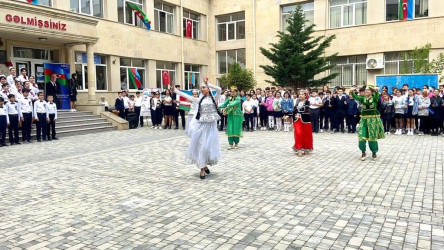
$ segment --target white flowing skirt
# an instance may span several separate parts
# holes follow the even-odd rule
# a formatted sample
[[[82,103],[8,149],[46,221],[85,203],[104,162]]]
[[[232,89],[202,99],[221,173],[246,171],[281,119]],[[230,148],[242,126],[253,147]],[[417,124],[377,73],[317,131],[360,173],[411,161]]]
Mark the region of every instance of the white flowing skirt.
[[[188,116],[186,120],[186,129],[185,131],[188,137],[191,137],[191,131],[192,131],[197,127],[198,121],[199,120],[195,119],[196,114],[188,114]]]
[[[220,160],[221,156],[221,150],[219,140],[219,132],[217,128],[217,122],[199,122],[195,118],[196,122],[190,121],[192,123],[192,129],[190,129],[190,143],[186,152],[186,157],[191,163],[196,164],[198,168],[202,168],[208,165],[215,165]]]

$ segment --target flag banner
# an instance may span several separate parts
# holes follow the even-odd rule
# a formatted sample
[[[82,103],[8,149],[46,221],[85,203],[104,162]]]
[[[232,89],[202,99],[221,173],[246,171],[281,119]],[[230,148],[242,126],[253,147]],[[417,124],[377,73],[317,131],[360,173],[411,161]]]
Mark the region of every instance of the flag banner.
[[[39,1],[37,0],[28,0],[26,1],[30,4],[33,4],[38,5],[39,3]]]
[[[414,0],[399,0],[399,20],[411,20],[413,19],[414,11]]]
[[[163,70],[162,69],[162,73],[163,85],[169,85],[170,83],[170,76],[169,71]]]
[[[133,87],[133,88],[137,89],[141,89],[142,87],[141,78],[137,70],[138,69],[132,68],[128,68],[128,74],[130,82],[130,83]]]
[[[190,111],[191,106],[191,102],[187,99],[181,96],[179,96],[179,109],[182,110],[186,111]],[[191,96],[192,96],[192,91],[186,90],[181,90],[181,92],[183,92]]]
[[[188,38],[192,38],[192,29],[193,23],[191,19],[186,19],[186,37]]]
[[[144,23],[148,30],[152,29],[151,28],[151,22],[148,18],[147,16],[139,6],[135,4],[128,1],[127,0],[127,4],[129,8],[133,10],[136,16]]]
[[[194,87],[195,85],[195,73],[192,73],[191,78],[191,82]]]
[[[70,103],[69,92],[69,85],[67,79],[71,78],[70,77],[70,66],[71,65],[67,64],[44,63],[45,82],[50,82],[51,77],[52,73],[57,75],[56,86],[57,84],[57,93],[56,95],[59,101],[57,109],[71,109]],[[45,89],[46,85],[45,83]],[[46,88],[45,92],[46,93]]]

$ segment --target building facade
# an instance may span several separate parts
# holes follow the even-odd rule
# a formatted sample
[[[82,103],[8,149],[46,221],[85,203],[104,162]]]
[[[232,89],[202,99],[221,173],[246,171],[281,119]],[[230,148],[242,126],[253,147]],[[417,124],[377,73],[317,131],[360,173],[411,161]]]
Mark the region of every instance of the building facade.
[[[337,65],[332,71],[340,74],[331,84],[342,86],[361,85],[374,81],[375,74],[400,74],[400,69],[412,66],[412,62],[403,60],[400,54],[431,42],[430,61],[444,50],[444,1],[434,0],[414,0],[413,16],[406,21],[399,21],[398,0],[242,0],[233,1],[221,0],[99,0],[90,1],[76,0],[40,0],[38,5],[29,4],[24,0],[0,0],[0,73],[8,74],[7,64],[11,63],[18,69],[25,68],[42,83],[43,62],[70,63],[71,72],[77,72],[80,77],[79,103],[96,102],[99,96],[104,95],[111,101],[122,86],[127,86],[132,92],[138,88],[130,82],[129,71],[136,72],[141,77],[142,88],[163,88],[162,72],[169,72],[171,81],[188,89],[193,88],[206,75],[215,83],[228,69],[233,62],[238,62],[241,66],[252,70],[260,86],[266,86],[265,80],[269,79],[259,66],[269,63],[258,49],[276,41],[276,32],[284,29],[290,12],[300,4],[308,21],[316,25],[316,35],[337,35],[326,54],[338,53]],[[134,3],[144,10],[151,21],[151,31],[147,29],[128,7],[127,2]],[[373,69],[367,69],[367,59],[375,59],[380,63]]]

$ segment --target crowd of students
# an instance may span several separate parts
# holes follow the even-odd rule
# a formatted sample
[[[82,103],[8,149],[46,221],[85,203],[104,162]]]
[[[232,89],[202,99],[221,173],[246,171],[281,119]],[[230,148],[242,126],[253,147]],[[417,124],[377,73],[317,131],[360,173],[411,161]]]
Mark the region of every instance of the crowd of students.
[[[16,76],[15,68],[11,67],[9,76],[0,75],[0,84],[2,88],[0,95],[0,147],[9,146],[6,142],[6,134],[8,130],[10,145],[21,144],[19,137],[20,129],[22,133],[22,143],[32,143],[31,129],[34,123],[36,127],[36,137],[38,142],[50,140],[58,140],[56,134],[55,123],[57,119],[57,111],[56,96],[51,93],[46,92],[46,100],[43,92],[41,92],[35,81],[35,77],[27,75],[26,69],[21,69],[20,76]],[[48,83],[55,85],[55,80]]]
[[[242,110],[244,114],[244,131],[269,130],[288,132],[292,127],[292,114],[299,101],[298,93],[303,92],[310,104],[309,111],[313,133],[329,132],[333,133],[340,132],[356,133],[360,118],[361,104],[352,97],[344,88],[323,86],[321,90],[315,88],[307,89],[297,92],[279,87],[268,87],[264,89],[259,88],[248,92],[241,90],[240,95],[242,102]],[[411,88],[405,83],[401,89],[394,88],[390,90],[384,86],[380,89],[381,97],[377,104],[377,109],[381,115],[384,126],[385,134],[405,135],[411,136],[416,134],[420,136],[427,134],[435,136],[440,134],[444,135],[444,85],[440,85],[438,89],[424,85],[422,89]],[[179,108],[179,104],[188,105],[185,101],[180,101],[178,95],[174,94],[174,89],[168,89],[163,92],[157,91],[142,96],[139,92],[134,96],[127,97],[127,91],[122,91],[116,101],[116,108],[122,118],[126,118],[128,113],[135,112],[140,118],[140,126],[144,123],[144,116],[148,116],[146,112],[142,116],[140,109],[150,109],[153,129],[179,129],[179,115],[182,120],[182,128],[185,129],[185,112]],[[221,113],[221,119],[218,124],[220,131],[224,130],[227,122],[226,116]],[[218,105],[224,102],[231,94],[230,90],[223,90]],[[355,89],[355,93],[362,96],[365,89]]]

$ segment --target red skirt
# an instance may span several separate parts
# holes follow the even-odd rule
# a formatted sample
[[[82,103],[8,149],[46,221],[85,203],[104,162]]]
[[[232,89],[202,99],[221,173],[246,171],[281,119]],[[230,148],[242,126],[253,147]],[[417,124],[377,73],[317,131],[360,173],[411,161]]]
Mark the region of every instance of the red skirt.
[[[313,142],[312,127],[311,123],[303,123],[301,119],[299,119],[293,123],[294,133],[295,144],[294,145],[294,149],[299,150],[313,150]]]

